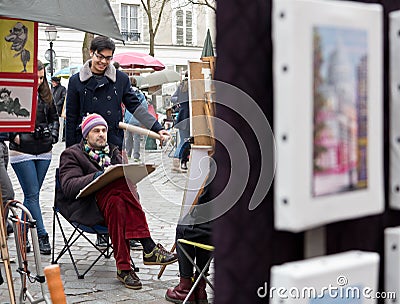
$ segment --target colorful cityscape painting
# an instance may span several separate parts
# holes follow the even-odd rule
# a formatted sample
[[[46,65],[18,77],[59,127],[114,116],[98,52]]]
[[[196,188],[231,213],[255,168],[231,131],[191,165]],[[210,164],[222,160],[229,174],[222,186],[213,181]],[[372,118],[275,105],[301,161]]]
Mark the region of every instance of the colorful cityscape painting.
[[[367,30],[324,26],[313,26],[313,151],[312,196],[315,197],[362,189],[368,186],[367,150],[368,140],[368,134],[367,130],[368,124],[368,55]]]

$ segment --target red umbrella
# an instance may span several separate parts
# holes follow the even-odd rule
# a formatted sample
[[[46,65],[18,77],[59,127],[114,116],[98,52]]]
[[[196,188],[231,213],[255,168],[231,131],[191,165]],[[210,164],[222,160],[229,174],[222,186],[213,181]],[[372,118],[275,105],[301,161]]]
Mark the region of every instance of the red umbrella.
[[[147,54],[136,52],[124,52],[126,53],[122,53],[114,55],[113,60],[119,63],[121,67],[126,68],[152,68],[157,71],[159,71],[165,69],[165,65],[155,58]]]

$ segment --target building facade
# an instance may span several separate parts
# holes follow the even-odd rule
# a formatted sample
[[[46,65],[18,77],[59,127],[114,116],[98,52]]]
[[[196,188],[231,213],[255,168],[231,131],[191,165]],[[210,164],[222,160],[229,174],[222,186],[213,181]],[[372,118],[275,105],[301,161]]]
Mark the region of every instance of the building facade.
[[[214,41],[215,41],[215,11],[205,6],[191,4],[182,0],[168,0],[165,6],[158,31],[155,38],[155,57],[161,61],[167,68],[180,72],[187,69],[187,60],[199,60],[208,28]],[[116,49],[115,54],[131,51],[149,53],[149,38],[147,14],[143,8],[140,0],[109,0],[126,44],[116,40]],[[82,45],[85,33],[83,32],[57,26],[57,40],[52,44],[56,55],[54,66],[55,71],[68,66],[82,64]],[[49,47],[49,43],[46,39],[45,34],[46,24],[39,24],[38,45],[39,58],[46,62],[44,54]],[[153,17],[157,15],[161,1],[152,0],[153,5],[152,9]]]

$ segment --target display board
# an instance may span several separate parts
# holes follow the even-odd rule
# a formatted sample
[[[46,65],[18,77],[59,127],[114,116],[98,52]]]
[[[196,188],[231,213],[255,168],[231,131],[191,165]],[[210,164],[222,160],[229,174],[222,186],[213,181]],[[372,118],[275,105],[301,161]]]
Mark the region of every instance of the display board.
[[[342,1],[292,0],[278,0],[274,2],[273,19],[274,71],[274,128],[277,150],[277,167],[275,179],[275,227],[280,230],[298,232],[328,223],[380,213],[384,208],[383,185],[383,160],[382,115],[383,107],[382,84],[382,6],[375,4],[364,4]]]
[[[400,11],[396,11],[389,14],[389,19],[390,25],[389,29],[390,51],[390,128],[389,142],[390,148],[390,165],[389,194],[389,206],[395,209],[400,209],[400,118],[399,120],[400,112],[400,59],[399,55],[400,49],[400,38],[399,34],[400,28]]]
[[[9,131],[33,131],[36,115],[37,93],[37,34],[38,30],[37,23],[23,20],[9,19],[0,17],[0,118],[0,132]]]
[[[103,174],[99,176],[90,183],[80,190],[76,198],[84,197],[94,193],[98,191],[117,179],[123,177],[131,184],[135,185],[139,182],[146,177],[156,169],[155,164],[132,163],[134,164],[120,164],[114,165],[107,167]]]
[[[388,292],[393,292],[398,296],[400,293],[400,227],[391,227],[384,230],[384,278],[385,286],[384,290]],[[389,296],[385,301],[385,303],[398,303],[392,300]]]
[[[347,252],[314,258],[301,261],[286,263],[278,266],[271,267],[271,286],[266,287],[271,291],[269,295],[271,304],[291,303],[306,304],[325,304],[330,303],[341,304],[358,304],[377,303],[379,264],[379,257],[378,253],[357,251],[349,251]],[[263,297],[265,293],[265,286],[261,286],[257,292],[259,297]]]

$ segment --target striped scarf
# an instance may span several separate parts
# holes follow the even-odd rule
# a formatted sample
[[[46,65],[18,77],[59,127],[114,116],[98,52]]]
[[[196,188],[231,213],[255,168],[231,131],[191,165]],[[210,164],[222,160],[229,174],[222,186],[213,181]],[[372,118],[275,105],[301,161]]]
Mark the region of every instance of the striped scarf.
[[[107,144],[102,150],[98,150],[91,148],[88,144],[86,140],[85,139],[84,145],[84,149],[94,161],[96,161],[101,167],[103,169],[107,167],[111,164],[111,159],[109,155],[110,151],[109,145]]]

